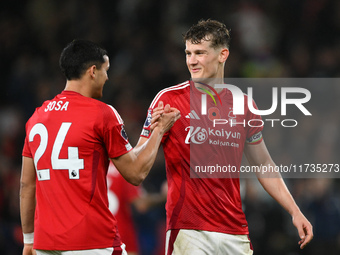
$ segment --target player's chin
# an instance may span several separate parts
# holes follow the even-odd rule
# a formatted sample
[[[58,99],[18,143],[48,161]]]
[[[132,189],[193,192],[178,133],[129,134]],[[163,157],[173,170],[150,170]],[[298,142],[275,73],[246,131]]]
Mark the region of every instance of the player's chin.
[[[202,74],[201,76],[200,72],[192,72],[191,70],[191,76],[193,79],[197,79],[202,78]]]
[[[195,73],[191,73],[191,76],[192,80],[196,81],[199,82],[197,81],[203,82],[205,79],[204,78],[201,74]]]

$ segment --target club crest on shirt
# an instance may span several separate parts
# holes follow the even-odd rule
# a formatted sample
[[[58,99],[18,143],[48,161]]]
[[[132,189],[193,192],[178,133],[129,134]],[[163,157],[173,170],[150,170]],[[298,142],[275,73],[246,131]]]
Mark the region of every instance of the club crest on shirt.
[[[144,124],[144,128],[146,128],[150,126],[152,117],[152,111],[150,108],[148,111],[147,117]]]

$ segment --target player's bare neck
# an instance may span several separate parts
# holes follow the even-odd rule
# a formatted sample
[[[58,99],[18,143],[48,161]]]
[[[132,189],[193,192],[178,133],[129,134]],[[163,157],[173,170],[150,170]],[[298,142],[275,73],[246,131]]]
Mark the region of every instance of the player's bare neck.
[[[82,79],[78,79],[80,80],[68,80],[67,82],[64,90],[67,91],[73,91],[78,93],[86,97],[90,97],[91,99],[92,95],[91,90],[89,84],[85,83],[87,82]]]

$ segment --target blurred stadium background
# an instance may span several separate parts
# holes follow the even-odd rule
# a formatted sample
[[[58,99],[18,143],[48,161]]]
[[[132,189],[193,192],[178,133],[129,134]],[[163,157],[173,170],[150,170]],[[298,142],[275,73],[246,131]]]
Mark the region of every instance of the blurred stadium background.
[[[180,35],[201,18],[213,18],[224,22],[232,29],[231,53],[226,65],[226,77],[283,77],[322,77],[335,78],[340,76],[340,0],[240,0],[219,1],[185,0],[110,0],[70,0],[66,1],[54,0],[3,1],[0,11],[0,71],[2,79],[0,97],[0,254],[5,255],[20,255],[22,248],[19,209],[19,182],[25,123],[36,107],[64,89],[65,81],[57,65],[61,49],[74,38],[83,38],[98,42],[108,50],[110,58],[109,80],[105,86],[103,101],[117,108],[124,120],[131,143],[136,144],[151,100],[160,89],[188,80],[189,74],[185,65],[184,45]],[[339,179],[286,179],[287,184],[300,207],[313,224],[315,236],[311,244],[302,251],[297,247],[298,237],[288,214],[263,192],[254,179],[242,179],[245,210],[250,227],[250,234],[256,254],[268,255],[323,254],[340,254],[340,212]],[[296,116],[300,126],[292,129],[276,128],[265,128],[264,133],[265,140],[274,160],[277,164],[303,163],[340,163],[340,99],[340,84],[332,86],[315,86],[311,88],[312,100],[308,105],[313,117]],[[165,220],[164,205],[143,214],[134,213],[139,238],[142,255],[162,254]],[[164,162],[160,152],[159,160],[142,186],[150,192],[158,192],[165,177]],[[260,109],[271,93],[264,93],[255,97]]]

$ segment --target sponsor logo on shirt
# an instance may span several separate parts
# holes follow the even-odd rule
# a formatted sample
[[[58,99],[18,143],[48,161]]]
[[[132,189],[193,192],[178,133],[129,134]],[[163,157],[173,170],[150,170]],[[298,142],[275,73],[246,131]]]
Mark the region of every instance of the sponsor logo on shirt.
[[[208,144],[222,146],[226,146],[239,147],[239,143],[236,141],[241,139],[241,133],[236,131],[228,131],[223,129],[207,128],[189,126],[184,130],[188,132],[185,141],[186,145],[191,143],[196,144],[204,144],[202,143],[208,142]]]

